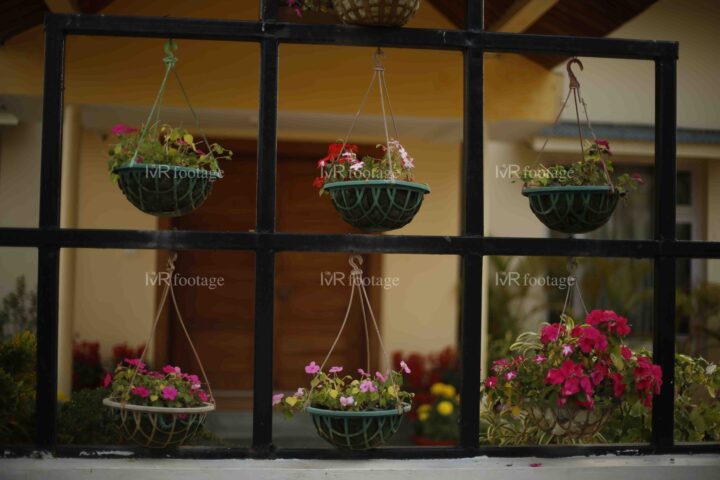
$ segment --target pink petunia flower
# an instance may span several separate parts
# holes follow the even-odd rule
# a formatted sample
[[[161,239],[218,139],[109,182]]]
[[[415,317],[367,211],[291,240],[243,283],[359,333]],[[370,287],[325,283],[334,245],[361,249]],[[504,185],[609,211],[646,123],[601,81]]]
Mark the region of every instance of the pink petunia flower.
[[[364,380],[360,385],[360,391],[364,393],[369,392],[377,392],[377,388],[373,383],[372,381],[368,380]]]
[[[182,370],[178,367],[170,365],[167,365],[163,367],[162,371],[167,374],[180,374]]]
[[[310,364],[306,365],[305,368],[305,372],[308,374],[315,374],[319,372],[320,370],[320,366],[318,365],[313,361],[311,361]]]
[[[387,380],[387,376],[383,375],[381,372],[377,371],[376,372],[375,377],[383,383],[385,383]]]
[[[168,387],[163,388],[161,392],[162,397],[167,400],[171,401],[175,400],[176,397],[178,392],[176,388],[171,386],[166,386]]]
[[[364,377],[367,376],[369,377],[370,375],[370,373],[366,372],[361,368],[360,367],[357,371],[360,375]]]
[[[296,397],[301,397],[305,394],[305,390],[301,387],[300,388],[299,387],[294,395]]]
[[[620,348],[620,353],[624,360],[630,360],[632,356],[632,350],[624,345],[623,344]]]
[[[108,371],[105,376],[103,382],[103,386],[104,388],[108,388],[112,382],[112,376]]]
[[[408,367],[407,363],[403,360],[400,361],[400,366],[402,370],[404,373],[409,374],[411,373],[411,369]]]
[[[343,367],[341,366],[334,366],[329,369],[329,373],[339,373],[343,371]]]
[[[144,370],[146,366],[139,358],[133,359],[125,358],[124,361],[127,364],[135,367],[142,371],[143,370]]]
[[[125,135],[133,133],[137,131],[138,130],[122,123],[118,123],[120,124],[117,124],[111,129],[111,133],[116,136]]]
[[[558,323],[554,323],[552,324],[543,326],[541,330],[541,342],[544,344],[550,343],[549,342],[558,340],[561,335],[565,333],[565,326]]]
[[[508,381],[510,381],[517,376],[517,373],[514,371],[508,371],[505,375],[505,379]]]
[[[355,402],[353,397],[351,396],[346,397],[342,396],[340,399],[340,402],[343,407],[347,407],[353,405]]]
[[[493,376],[488,376],[485,381],[485,385],[486,387],[491,389],[495,388],[495,387],[497,383],[497,377]]]
[[[272,406],[275,406],[281,403],[282,399],[284,398],[284,394],[280,393],[276,394],[275,393],[272,397]]]
[[[204,391],[200,390],[198,392],[197,390],[197,395],[200,400],[204,402],[207,402],[209,398],[207,394]]]
[[[150,392],[146,387],[142,386],[137,386],[139,387],[134,387],[131,391],[132,394],[139,396],[142,398],[147,398],[150,394]]]

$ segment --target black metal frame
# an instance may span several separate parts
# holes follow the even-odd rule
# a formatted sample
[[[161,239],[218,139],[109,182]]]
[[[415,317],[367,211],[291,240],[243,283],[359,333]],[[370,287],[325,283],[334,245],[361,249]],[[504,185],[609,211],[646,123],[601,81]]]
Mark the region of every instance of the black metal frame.
[[[194,448],[157,452],[130,448],[135,455],[189,458],[440,458],[482,455],[507,456],[565,456],[612,453],[625,454],[719,452],[718,444],[675,444],[673,438],[675,311],[675,258],[720,258],[720,242],[684,242],[675,240],[676,128],[676,78],[677,42],[664,42],[497,33],[483,31],[483,1],[466,0],[466,28],[460,30],[392,29],[277,23],[277,0],[261,0],[261,22],[188,19],[93,16],[48,14],[45,21],[45,76],[43,106],[40,218],[39,229],[0,228],[0,246],[38,248],[38,345],[37,438],[35,447],[12,447],[5,450],[15,455],[25,455],[36,449],[51,451],[60,456],[105,455],[96,446],[88,448],[59,446],[56,441],[56,414],[59,256],[60,248],[108,248],[246,250],[256,252],[255,350],[253,448]],[[61,138],[63,125],[64,51],[66,35],[152,37],[259,42],[261,47],[260,106],[258,145],[256,229],[255,233],[60,229]],[[279,251],[398,253],[461,255],[463,286],[461,330],[462,336],[462,406],[460,445],[456,449],[390,448],[361,453],[311,449],[275,449],[272,443],[272,391],[273,301],[275,253]],[[275,229],[278,57],[280,43],[352,45],[457,50],[465,54],[464,201],[463,228],[461,236],[335,235],[279,233]],[[653,258],[655,267],[654,306],[654,354],[665,378],[661,393],[655,398],[652,442],[648,445],[609,445],[501,447],[479,446],[480,328],[481,309],[482,259],[488,255],[560,255]],[[651,60],[656,64],[656,165],[660,193],[655,197],[656,223],[654,239],[639,241],[597,241],[591,240],[483,237],[483,56],[485,52],[543,53]]]

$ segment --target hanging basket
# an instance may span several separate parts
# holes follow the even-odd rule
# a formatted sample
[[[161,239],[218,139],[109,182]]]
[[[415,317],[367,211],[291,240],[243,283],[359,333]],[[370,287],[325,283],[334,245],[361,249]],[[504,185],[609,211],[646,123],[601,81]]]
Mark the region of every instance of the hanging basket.
[[[532,187],[523,189],[522,194],[529,199],[531,210],[540,221],[549,228],[556,231],[571,234],[585,233],[595,230],[608,222],[614,211],[621,195],[609,186],[553,186],[549,187]]]
[[[383,232],[400,228],[408,224],[420,209],[425,195],[430,193],[430,189],[425,185],[413,182],[385,180],[361,180],[327,183],[324,187],[331,197],[333,205],[347,223],[366,232]]]
[[[607,421],[610,415],[611,409],[605,406],[597,406],[591,410],[575,405],[571,406],[567,405],[560,407],[541,406],[533,404],[527,406],[528,419],[532,425],[553,436],[576,440],[589,438],[597,434]]]
[[[204,422],[208,412],[215,410],[215,405],[207,402],[203,406],[182,408],[144,406],[126,403],[122,403],[116,399],[104,398],[102,404],[115,410],[120,422],[122,429],[129,439],[142,447],[153,448],[164,448],[177,447],[189,440],[195,435]]]
[[[411,405],[405,404],[400,412],[398,409],[364,411],[336,411],[312,407],[307,408],[319,435],[329,443],[339,448],[353,450],[366,450],[375,448],[387,442],[397,431],[401,423],[404,414],[410,411]]]
[[[402,26],[406,23],[413,17],[420,7],[420,0],[333,0],[333,5],[336,12],[341,21],[346,24],[357,25],[374,26],[397,27]]]
[[[128,200],[138,209],[151,215],[166,217],[175,217],[187,214],[196,209],[204,202],[211,192],[215,181],[222,177],[220,173],[202,169],[169,165],[151,165],[137,164],[115,168],[112,172],[118,175],[118,185]]]

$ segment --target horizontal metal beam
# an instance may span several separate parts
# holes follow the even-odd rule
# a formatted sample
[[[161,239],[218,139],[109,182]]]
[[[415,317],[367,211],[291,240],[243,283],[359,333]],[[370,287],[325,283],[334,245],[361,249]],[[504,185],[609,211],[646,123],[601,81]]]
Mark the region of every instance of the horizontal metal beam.
[[[287,43],[310,44],[327,44],[353,46],[384,46],[388,47],[462,50],[468,48],[478,48],[486,51],[590,56],[649,60],[664,58],[678,58],[678,46],[676,42],[540,35],[487,32],[476,30],[453,30],[404,28],[400,36],[396,29],[362,27],[342,25],[313,25],[271,22],[212,20],[206,19],[57,14],[48,14],[47,22],[55,23],[67,34],[83,35],[176,38],[215,40],[253,41],[258,42],[268,37]]]
[[[0,228],[0,247],[44,247],[81,248],[191,250],[257,250],[262,248],[277,251],[351,252],[399,254],[494,255],[554,256],[649,258],[662,257],[695,258],[720,258],[720,242],[663,241],[657,240],[605,240],[467,236],[383,235],[237,232],[215,231],[55,229]]]

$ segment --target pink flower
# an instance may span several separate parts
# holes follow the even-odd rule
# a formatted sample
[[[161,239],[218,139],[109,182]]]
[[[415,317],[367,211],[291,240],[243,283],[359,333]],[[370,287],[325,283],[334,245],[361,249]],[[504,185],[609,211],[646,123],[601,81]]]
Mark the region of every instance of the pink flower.
[[[653,364],[650,358],[645,356],[639,355],[637,358],[637,365],[633,372],[636,389],[640,393],[646,396],[640,398],[646,407],[652,406],[652,394],[659,394],[662,383],[662,371],[659,365]]]
[[[591,326],[584,327],[576,327],[573,331],[573,336],[580,336],[578,344],[581,350],[585,353],[589,353],[594,349],[599,352],[603,352],[607,350],[608,344],[606,337],[596,328]],[[575,332],[579,329],[579,332]]]
[[[320,370],[320,366],[318,365],[313,361],[311,361],[310,364],[306,365],[305,368],[305,372],[308,374],[315,374],[319,372]]]
[[[402,370],[404,373],[409,374],[411,373],[411,369],[408,366],[404,360],[400,361],[400,366]]]
[[[561,389],[561,395],[566,396],[570,396],[575,394],[579,392],[580,386],[580,382],[578,378],[573,377],[565,380],[565,381]]]
[[[139,396],[142,398],[147,398],[150,394],[150,392],[146,387],[142,386],[137,386],[139,387],[134,387],[131,391],[132,394]]]
[[[133,359],[125,358],[124,361],[127,365],[133,366],[137,368],[141,371],[145,369],[146,365],[138,358],[137,359]]]
[[[639,173],[635,173],[631,174],[631,176],[637,183],[641,185],[644,184],[644,181]]]
[[[614,311],[608,310],[592,310],[585,319],[586,323],[599,328],[602,327],[606,329],[608,333],[613,333],[621,337],[627,336],[631,331],[631,330],[627,323],[627,319],[618,315]]]
[[[546,376],[545,382],[549,384],[556,385],[563,383],[565,378],[560,369],[550,369]]]
[[[539,364],[540,363],[544,362],[546,359],[547,358],[543,355],[539,354],[535,356],[534,361],[534,362]]]
[[[378,371],[377,370],[375,375],[377,379],[384,383],[387,381],[387,377],[380,372]]]
[[[632,350],[624,345],[623,344],[620,348],[620,353],[624,360],[630,360],[632,356]]]
[[[339,373],[343,371],[343,367],[341,366],[334,366],[329,369],[329,373]]]
[[[514,371],[508,371],[505,375],[505,379],[508,381],[510,381],[517,376],[517,373]]]
[[[171,401],[175,400],[177,393],[178,393],[176,388],[171,386],[166,386],[168,387],[163,388],[161,394],[164,399]]]
[[[609,374],[609,369],[605,364],[601,363],[596,363],[590,375],[593,384],[596,385],[600,384]]]
[[[356,371],[362,376],[369,376],[371,375],[367,372],[366,372],[361,368]]]
[[[108,371],[105,376],[103,382],[103,386],[104,388],[108,388],[112,382],[112,376]]]
[[[491,389],[495,388],[495,387],[497,383],[497,377],[493,376],[488,376],[485,381],[485,385],[486,387]]]
[[[625,390],[625,386],[623,382],[623,375],[619,373],[611,373],[609,376],[613,383],[613,395],[617,398],[623,397]]]
[[[377,389],[371,380],[364,380],[360,385],[360,391],[365,393],[368,392],[377,392]]]
[[[116,124],[111,130],[111,133],[116,136],[125,135],[133,133],[137,131],[138,130],[122,123],[118,123],[120,124]]]
[[[298,389],[294,395],[296,397],[301,397],[305,394],[305,390],[304,389],[300,387]]]
[[[180,374],[181,372],[181,368],[170,365],[167,365],[163,367],[162,371],[167,374]]]
[[[280,393],[276,394],[275,393],[272,397],[272,406],[275,406],[281,403],[282,399],[284,398],[284,394]]]
[[[204,402],[207,402],[209,398],[208,396],[204,391],[200,390],[196,393],[199,399]]]
[[[347,407],[353,405],[355,401],[353,397],[351,396],[347,397],[343,396],[340,399],[340,403],[343,407]]]
[[[558,340],[561,335],[565,333],[565,326],[558,323],[554,323],[552,324],[543,326],[541,330],[541,342],[544,344],[554,341]]]
[[[562,352],[564,356],[568,356],[572,354],[574,350],[574,348],[570,345],[566,344],[562,346]]]
[[[500,373],[503,370],[511,365],[511,362],[508,360],[503,358],[497,360],[493,362],[493,366],[492,368],[496,373]]]

